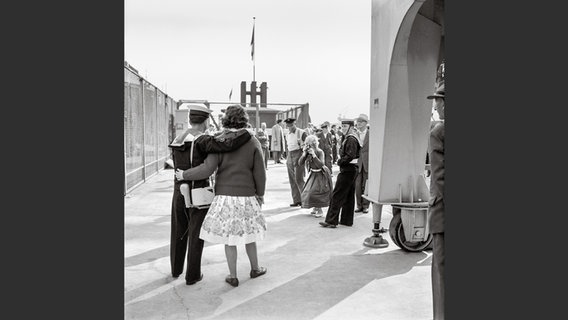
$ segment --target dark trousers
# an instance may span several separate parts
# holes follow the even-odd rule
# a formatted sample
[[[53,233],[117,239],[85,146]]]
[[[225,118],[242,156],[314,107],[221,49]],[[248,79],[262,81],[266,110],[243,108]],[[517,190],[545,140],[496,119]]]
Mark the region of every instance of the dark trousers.
[[[333,173],[332,168],[332,163],[333,161],[332,156],[332,152],[331,148],[327,148],[329,149],[325,149],[321,150],[324,152],[324,164],[329,168],[331,173]]]
[[[305,170],[304,166],[299,164],[298,161],[302,154],[302,150],[288,151],[287,163],[286,161],[290,186],[291,188],[291,194],[293,199],[293,203],[301,203],[301,190],[303,189],[304,183]]]
[[[358,172],[355,183],[355,192],[356,204],[358,209],[368,209],[369,207],[369,201],[361,196],[365,193],[365,185],[368,178],[368,173],[366,170],[362,169],[362,170]]]
[[[354,214],[354,206],[355,200],[354,196],[355,192],[355,185],[354,185],[357,174],[357,166],[352,164],[348,164],[340,167],[340,172],[337,177],[336,183],[332,195],[331,201],[326,215],[325,222],[335,225],[339,223],[348,226],[352,226]],[[340,210],[341,212],[341,218],[340,215]]]
[[[433,233],[433,241],[432,269],[433,310],[434,320],[444,320],[444,294],[444,262],[445,258],[444,247],[444,233]]]
[[[332,157],[333,163],[336,163],[337,161],[338,156],[337,147],[335,143],[334,144],[332,147]]]
[[[265,167],[266,169],[267,167],[269,155],[269,151],[267,147],[264,147],[262,148],[264,161]]]
[[[186,251],[187,257],[186,281],[190,281],[199,279],[201,274],[201,263],[204,241],[199,238],[200,228],[207,213],[208,209],[185,208],[183,197],[178,191],[175,191],[173,200],[171,228],[170,257],[172,276],[178,276],[183,273],[184,263],[186,259]]]
[[[280,159],[281,159],[282,152],[280,151],[272,151],[273,159],[275,163],[281,163]]]

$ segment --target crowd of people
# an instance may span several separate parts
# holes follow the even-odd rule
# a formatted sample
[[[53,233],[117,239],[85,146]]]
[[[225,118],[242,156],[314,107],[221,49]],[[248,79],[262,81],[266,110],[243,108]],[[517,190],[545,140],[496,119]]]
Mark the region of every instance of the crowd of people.
[[[269,152],[275,165],[286,163],[292,201],[290,206],[312,209],[310,214],[317,218],[326,217],[318,223],[325,228],[337,228],[338,224],[350,227],[354,224],[354,212],[369,213],[369,201],[363,197],[368,176],[369,160],[369,117],[364,113],[353,119],[342,119],[339,127],[327,121],[318,126],[310,124],[305,128],[298,128],[294,118],[278,119],[269,133],[265,122],[256,131],[252,130],[247,113],[239,104],[228,107],[222,120],[223,129],[218,131],[207,128],[205,121],[211,113],[209,109],[197,106],[189,107],[190,128],[170,144],[175,170],[175,180],[172,204],[171,239],[170,252],[172,276],[176,278],[182,274],[187,250],[186,285],[192,285],[204,279],[200,267],[204,241],[225,244],[225,253],[229,272],[224,281],[235,287],[239,285],[237,273],[237,245],[244,245],[250,264],[250,277],[255,278],[265,274],[268,269],[259,264],[256,243],[264,238],[267,229],[265,219],[261,209],[264,202]],[[442,122],[432,129],[429,148],[432,182],[430,205],[430,230],[433,235],[432,283],[436,318],[443,319],[443,269],[444,265],[443,192],[443,144],[444,128]],[[206,206],[191,206],[193,193],[183,194],[181,185],[191,183],[191,190],[208,186],[213,182],[212,174],[215,182],[214,197]],[[433,100],[433,106],[440,116],[444,120],[444,88],[443,87],[427,98]],[[339,168],[334,186],[332,180],[334,164]]]
[[[188,119],[191,127],[176,138],[170,145],[175,172],[174,192],[172,201],[170,259],[172,277],[177,278],[183,273],[184,265],[187,261],[185,280],[188,286],[203,280],[200,263],[205,241],[224,244],[229,273],[225,279],[231,286],[238,286],[237,267],[237,245],[244,245],[250,262],[250,277],[255,278],[266,273],[268,269],[259,265],[256,246],[256,242],[263,239],[266,231],[266,223],[261,210],[264,199],[269,156],[271,152],[274,164],[286,163],[292,199],[290,206],[312,209],[310,214],[319,218],[324,216],[324,208],[328,208],[322,226],[335,227],[338,222],[350,227],[353,223],[353,211],[368,213],[368,202],[362,198],[368,164],[363,163],[364,150],[368,150],[368,117],[363,113],[356,120],[348,119],[342,120],[340,129],[326,121],[318,127],[310,123],[306,128],[297,128],[295,118],[279,119],[269,132],[264,121],[258,130],[252,130],[247,113],[240,105],[233,105],[226,108],[221,131],[205,122],[210,116],[211,110],[202,106],[194,105],[189,107]],[[195,205],[198,195],[193,193],[198,189],[212,186],[214,180],[214,198],[205,205]],[[340,166],[335,187],[332,178],[334,165]],[[353,210],[356,202],[359,210]]]
[[[276,138],[272,138],[273,142],[279,143],[273,146],[279,150],[284,150],[292,199],[291,207],[312,208],[311,214],[315,217],[324,217],[323,208],[327,207],[324,221],[319,223],[323,227],[335,228],[339,224],[352,227],[354,212],[369,213],[369,201],[363,197],[368,174],[369,120],[367,114],[361,114],[355,119],[342,119],[339,131],[336,124],[331,125],[329,121],[325,121],[320,126],[316,126],[310,123],[305,129],[296,128],[296,119],[288,118],[277,123],[278,129],[273,128],[273,133],[277,131]],[[340,168],[334,187],[332,181],[334,164]],[[275,153],[274,163],[280,163],[281,159],[279,153]],[[282,123],[286,124],[286,128],[282,128]],[[309,178],[304,179],[307,173]]]

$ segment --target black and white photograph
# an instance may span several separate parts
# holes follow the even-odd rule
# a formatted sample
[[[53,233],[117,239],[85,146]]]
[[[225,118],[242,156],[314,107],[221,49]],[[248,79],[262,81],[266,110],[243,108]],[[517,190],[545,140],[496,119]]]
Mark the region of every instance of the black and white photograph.
[[[558,319],[563,313],[565,267],[562,262],[564,175],[563,141],[566,50],[563,46],[564,14],[553,1],[523,2],[417,0],[209,0],[129,0],[85,2],[68,1],[6,2],[3,8],[3,151],[2,196],[4,319],[278,319],[384,319],[388,320],[475,319]]]
[[[125,0],[124,23],[124,319],[150,320],[155,319],[381,319],[415,320],[444,319],[444,236],[445,102],[446,72],[445,41],[444,0],[265,1]]]

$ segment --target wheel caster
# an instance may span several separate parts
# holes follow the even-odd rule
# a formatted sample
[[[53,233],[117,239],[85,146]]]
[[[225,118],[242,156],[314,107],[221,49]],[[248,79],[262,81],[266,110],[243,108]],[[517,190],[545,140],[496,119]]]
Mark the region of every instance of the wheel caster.
[[[389,226],[389,234],[391,238],[396,245],[402,249],[406,251],[413,252],[419,252],[425,250],[431,246],[432,239],[432,235],[430,234],[425,241],[413,242],[407,241],[405,237],[404,232],[401,216],[401,214],[394,214]]]

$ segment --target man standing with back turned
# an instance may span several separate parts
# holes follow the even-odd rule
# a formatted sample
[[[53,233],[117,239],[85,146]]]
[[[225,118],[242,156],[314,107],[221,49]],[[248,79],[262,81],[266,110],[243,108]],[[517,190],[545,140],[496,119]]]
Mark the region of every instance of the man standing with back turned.
[[[444,216],[445,212],[444,199],[444,173],[445,169],[444,152],[444,142],[445,128],[444,124],[445,114],[445,87],[443,83],[433,95],[427,97],[427,99],[433,99],[433,107],[437,112],[441,121],[437,125],[433,127],[430,133],[429,148],[429,156],[431,167],[430,198],[429,201],[429,230],[433,237],[432,278],[434,320],[444,320],[444,306],[445,302],[444,295],[444,262],[445,258],[444,241]]]

